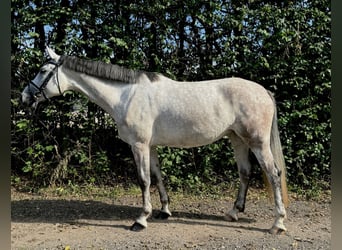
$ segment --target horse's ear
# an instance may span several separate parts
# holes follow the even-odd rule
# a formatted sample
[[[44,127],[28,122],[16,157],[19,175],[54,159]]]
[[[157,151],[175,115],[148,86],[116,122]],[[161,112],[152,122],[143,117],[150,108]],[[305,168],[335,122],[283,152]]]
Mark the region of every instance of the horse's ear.
[[[56,61],[58,61],[60,57],[60,56],[55,53],[52,49],[47,46],[46,47],[46,52],[50,58]]]

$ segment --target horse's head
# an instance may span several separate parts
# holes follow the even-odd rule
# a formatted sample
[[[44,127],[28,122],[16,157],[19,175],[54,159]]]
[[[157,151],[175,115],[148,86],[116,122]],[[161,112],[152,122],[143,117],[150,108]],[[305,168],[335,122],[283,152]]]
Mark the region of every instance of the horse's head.
[[[58,68],[62,63],[61,56],[57,55],[53,50],[46,46],[46,51],[48,55],[49,59],[40,69],[38,73],[33,80],[31,80],[25,88],[22,93],[22,101],[25,105],[36,107],[39,102],[47,99],[54,96],[61,95],[62,93],[59,85],[58,72]]]

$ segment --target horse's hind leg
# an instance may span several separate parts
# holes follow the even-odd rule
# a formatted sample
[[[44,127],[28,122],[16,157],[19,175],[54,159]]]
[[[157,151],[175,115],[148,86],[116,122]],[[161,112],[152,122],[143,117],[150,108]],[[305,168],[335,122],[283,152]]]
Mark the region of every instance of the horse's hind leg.
[[[285,208],[282,200],[281,189],[281,170],[278,169],[274,162],[274,159],[270,148],[269,143],[264,143],[260,146],[252,147],[251,149],[255,155],[259,162],[259,163],[265,172],[273,190],[276,210],[276,218],[274,223],[270,231],[273,234],[280,233],[286,231],[286,229],[283,223],[286,216]]]
[[[249,147],[234,133],[230,133],[229,137],[233,146],[234,151],[234,155],[237,163],[239,174],[240,180],[239,189],[235,203],[233,209],[226,214],[224,218],[229,221],[238,221],[238,215],[237,217],[238,212],[243,212],[245,208],[245,204],[248,187],[250,178],[251,168],[251,164],[249,158]]]
[[[171,214],[168,207],[169,203],[169,198],[162,180],[162,176],[160,170],[158,155],[155,147],[152,147],[150,153],[150,159],[151,173],[156,179],[156,184],[159,192],[161,204],[162,204],[161,212],[158,214],[156,218],[161,219],[167,219]]]

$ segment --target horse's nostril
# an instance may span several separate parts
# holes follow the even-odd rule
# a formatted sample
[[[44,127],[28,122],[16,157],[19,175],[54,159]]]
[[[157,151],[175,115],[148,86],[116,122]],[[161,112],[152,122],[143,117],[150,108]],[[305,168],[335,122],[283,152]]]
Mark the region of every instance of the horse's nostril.
[[[22,96],[21,101],[24,105],[31,106],[35,101],[32,95],[26,93],[22,93]]]

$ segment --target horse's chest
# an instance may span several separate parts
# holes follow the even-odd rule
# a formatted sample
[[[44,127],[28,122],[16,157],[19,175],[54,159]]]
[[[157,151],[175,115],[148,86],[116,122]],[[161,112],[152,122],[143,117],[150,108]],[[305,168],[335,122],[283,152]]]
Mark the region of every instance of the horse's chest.
[[[143,112],[134,112],[136,113],[126,114],[121,121],[122,122],[117,123],[118,133],[120,138],[124,141],[131,145],[132,145],[136,142],[144,142],[149,143],[151,136],[153,123],[151,118],[150,118],[148,113],[144,114]]]

